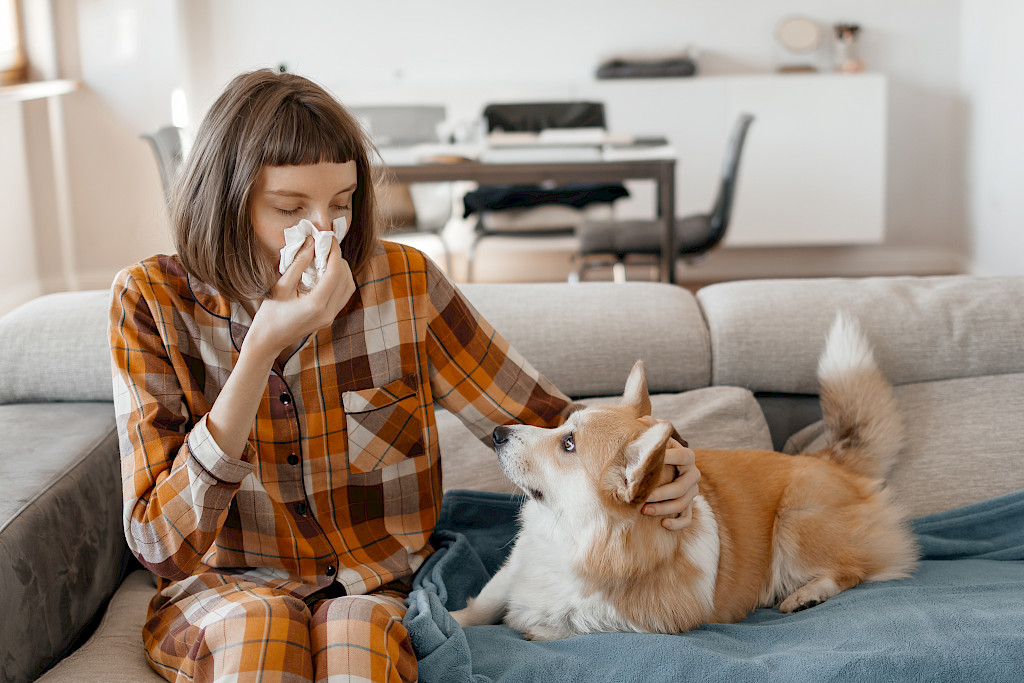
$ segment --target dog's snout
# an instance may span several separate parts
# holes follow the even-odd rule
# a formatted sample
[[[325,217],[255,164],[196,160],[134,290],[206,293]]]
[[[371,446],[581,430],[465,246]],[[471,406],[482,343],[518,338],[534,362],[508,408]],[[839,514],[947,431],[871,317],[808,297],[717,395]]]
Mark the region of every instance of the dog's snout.
[[[492,442],[496,447],[502,445],[508,441],[512,430],[505,426],[497,426],[492,433]]]

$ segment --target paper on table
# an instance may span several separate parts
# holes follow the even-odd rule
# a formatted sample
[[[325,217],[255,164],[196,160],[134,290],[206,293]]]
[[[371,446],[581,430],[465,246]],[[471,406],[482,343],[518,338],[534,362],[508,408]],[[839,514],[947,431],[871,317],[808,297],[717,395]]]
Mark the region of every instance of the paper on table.
[[[302,282],[305,287],[312,288],[323,274],[331,247],[332,240],[336,238],[339,243],[344,239],[348,229],[346,217],[340,217],[332,222],[333,231],[319,231],[309,220],[303,219],[297,225],[284,229],[285,245],[280,251],[279,271],[283,274],[293,261],[297,253],[308,236],[312,236],[314,240],[314,259],[307,267],[302,274]]]

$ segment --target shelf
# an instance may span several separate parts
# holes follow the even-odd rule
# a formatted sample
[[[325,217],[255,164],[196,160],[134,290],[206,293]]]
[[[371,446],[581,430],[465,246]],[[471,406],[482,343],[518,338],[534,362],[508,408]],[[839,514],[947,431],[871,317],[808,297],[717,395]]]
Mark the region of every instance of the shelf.
[[[75,232],[70,191],[70,176],[62,96],[78,90],[82,85],[79,81],[64,79],[37,81],[0,87],[0,102],[22,102],[36,100],[45,100],[50,146],[50,158],[53,175],[53,187],[52,202],[56,209],[59,249],[63,273],[67,288],[73,290],[78,289],[78,279],[75,269]],[[25,145],[31,144],[31,136],[24,136]],[[26,149],[28,155],[34,151]]]
[[[38,81],[0,87],[0,101],[24,101],[40,99],[68,94],[78,89],[80,85],[78,81],[63,79],[58,80]]]

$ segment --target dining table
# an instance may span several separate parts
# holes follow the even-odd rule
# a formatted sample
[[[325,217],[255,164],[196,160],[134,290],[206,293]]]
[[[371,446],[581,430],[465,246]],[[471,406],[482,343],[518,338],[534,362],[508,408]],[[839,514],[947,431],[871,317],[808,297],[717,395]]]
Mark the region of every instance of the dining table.
[[[628,145],[610,148],[589,158],[561,159],[554,155],[539,154],[532,160],[527,154],[516,160],[497,160],[483,155],[479,158],[468,158],[454,151],[449,154],[435,146],[430,154],[382,155],[392,181],[404,184],[431,182],[469,181],[484,185],[543,184],[563,184],[573,182],[622,182],[628,180],[653,180],[656,187],[656,216],[662,227],[660,280],[675,284],[675,247],[674,222],[676,189],[675,184],[676,155],[673,150],[653,150],[638,146],[633,154]]]

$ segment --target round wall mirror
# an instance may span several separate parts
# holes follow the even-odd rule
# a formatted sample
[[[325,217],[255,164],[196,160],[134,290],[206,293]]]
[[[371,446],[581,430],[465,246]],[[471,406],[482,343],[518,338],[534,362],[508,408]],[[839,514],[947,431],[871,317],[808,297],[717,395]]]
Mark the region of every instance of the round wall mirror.
[[[785,17],[777,27],[776,35],[777,39],[782,46],[791,52],[798,53],[805,53],[814,51],[818,46],[821,39],[821,30],[817,23],[805,17]]]

